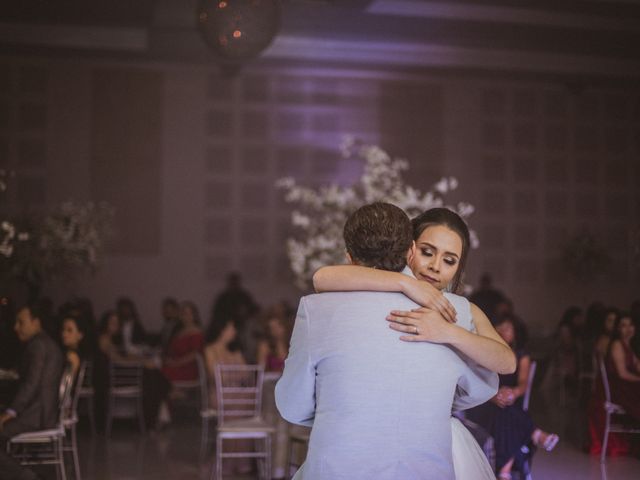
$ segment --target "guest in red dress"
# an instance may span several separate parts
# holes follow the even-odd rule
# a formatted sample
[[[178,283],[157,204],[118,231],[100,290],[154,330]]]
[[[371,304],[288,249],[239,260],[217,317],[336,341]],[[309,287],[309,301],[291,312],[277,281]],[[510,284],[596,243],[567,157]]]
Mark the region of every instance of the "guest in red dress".
[[[640,361],[631,349],[631,341],[635,334],[635,327],[631,317],[628,313],[623,313],[618,319],[607,357],[607,370],[610,386],[612,401],[620,405],[636,420],[640,421]]]
[[[266,371],[275,372],[282,372],[284,368],[284,363],[288,354],[288,350],[292,329],[292,319],[287,317],[280,309],[274,307],[267,310],[263,318],[265,333],[265,338],[258,344],[257,357],[258,364],[263,365]]]
[[[197,355],[201,353],[204,346],[204,334],[200,326],[200,318],[198,310],[196,306],[193,302],[186,301],[181,303],[180,312],[180,325],[179,329],[170,340],[163,362],[162,372],[171,382],[180,381],[194,381],[198,379],[198,370],[196,360]]]
[[[620,405],[635,419],[640,421],[640,362],[633,352],[630,345],[635,333],[635,328],[629,313],[620,313],[616,321],[608,351],[605,360],[612,401]],[[596,385],[596,390],[589,409],[590,413],[590,420],[589,424],[591,441],[590,454],[599,454],[601,450],[601,443],[603,436],[605,415],[603,407],[604,401],[604,393],[601,379]],[[629,453],[628,439],[619,434],[613,433],[609,435],[608,454],[612,456],[623,455]]]

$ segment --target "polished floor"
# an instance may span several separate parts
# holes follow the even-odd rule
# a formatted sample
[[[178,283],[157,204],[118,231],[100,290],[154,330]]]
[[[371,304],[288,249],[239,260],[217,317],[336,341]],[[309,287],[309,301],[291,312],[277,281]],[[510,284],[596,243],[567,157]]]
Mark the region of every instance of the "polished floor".
[[[206,459],[200,461],[199,448],[200,434],[199,427],[195,422],[173,426],[159,433],[153,433],[141,436],[133,429],[125,426],[115,429],[109,441],[99,436],[94,437],[88,432],[82,432],[80,436],[80,449],[82,478],[90,480],[164,480],[208,479],[211,471],[213,453],[210,449]],[[554,451],[549,453],[541,452],[536,455],[533,466],[533,478],[547,480],[567,480],[579,479],[628,480],[640,478],[640,460],[627,457],[610,459],[603,470],[598,459],[583,453],[569,441],[562,441]],[[229,476],[234,479],[251,479],[253,475],[247,476]]]
[[[79,445],[82,479],[89,480],[203,480],[210,478],[213,456],[213,446],[210,442],[207,453],[201,457],[200,450],[200,425],[196,416],[181,418],[162,431],[142,435],[135,429],[135,424],[124,421],[115,424],[111,437],[108,441],[103,435],[91,435],[84,419],[79,430]],[[584,454],[578,446],[583,442],[584,418],[578,404],[569,404],[559,409],[552,415],[533,412],[534,419],[544,429],[558,432],[561,436],[561,441],[554,451],[549,453],[540,451],[536,454],[533,464],[533,480],[569,480],[578,479],[628,480],[640,478],[640,459],[623,457],[609,459],[606,466],[602,467],[598,458]],[[256,475],[230,476],[224,478],[236,480],[252,480]],[[46,475],[51,479],[56,475]]]

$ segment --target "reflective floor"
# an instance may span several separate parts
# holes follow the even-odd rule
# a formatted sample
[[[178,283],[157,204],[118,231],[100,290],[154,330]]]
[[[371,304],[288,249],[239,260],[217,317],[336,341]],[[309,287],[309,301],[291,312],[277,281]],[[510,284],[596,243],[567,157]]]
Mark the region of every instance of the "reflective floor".
[[[107,440],[103,435],[92,435],[85,419],[82,418],[78,436],[82,478],[86,480],[194,480],[210,478],[214,455],[213,445],[210,441],[206,454],[201,457],[200,448],[200,424],[197,416],[178,418],[168,427],[160,432],[152,432],[142,435],[137,431],[133,422],[121,421],[115,423],[111,438]],[[583,479],[628,480],[640,478],[640,459],[624,457],[608,459],[606,467],[602,469],[598,458],[583,453],[579,447],[584,440],[583,433],[585,425],[580,409],[575,405],[566,405],[552,415],[533,412],[533,418],[542,428],[559,433],[562,440],[553,452],[540,451],[534,456],[533,467],[533,480],[564,480]],[[224,477],[236,480],[247,480],[256,478],[256,474],[242,475],[230,475]],[[56,478],[51,469],[43,472],[49,478]],[[73,478],[71,461],[69,461],[69,480]],[[537,405],[548,411],[543,402],[538,400]]]
[[[85,431],[80,434],[80,452],[82,477],[86,479],[107,480],[127,480],[140,479],[157,480],[208,479],[211,471],[213,453],[211,445],[206,459],[201,462],[199,458],[200,427],[195,423],[175,425],[160,433],[153,433],[141,436],[134,429],[123,426],[114,430],[112,437],[108,442],[104,437],[92,437],[90,433]],[[534,459],[533,468],[533,479],[555,480],[584,479],[628,480],[640,478],[640,460],[627,457],[609,459],[606,465],[606,470],[601,471],[599,459],[583,453],[569,442],[563,442],[552,452],[539,452]],[[251,479],[256,475],[228,476],[234,479]]]

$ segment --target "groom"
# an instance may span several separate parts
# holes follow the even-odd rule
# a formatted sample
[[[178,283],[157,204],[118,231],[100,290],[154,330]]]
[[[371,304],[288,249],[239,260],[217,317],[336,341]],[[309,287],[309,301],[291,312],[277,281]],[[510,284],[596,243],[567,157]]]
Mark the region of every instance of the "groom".
[[[418,306],[402,294],[373,292],[338,292],[310,295],[301,299],[284,372],[276,387],[276,402],[281,415],[290,422],[312,427],[307,459],[294,478],[308,480],[381,480],[454,479],[452,459],[450,418],[455,395],[457,408],[467,408],[485,402],[497,392],[497,376],[480,367],[471,368],[448,346],[432,343],[399,342],[397,333],[389,328],[385,318],[391,310],[409,310]],[[402,209],[386,203],[374,203],[360,208],[345,222],[344,237],[351,263],[387,270],[404,271],[408,254],[415,248],[410,221]]]

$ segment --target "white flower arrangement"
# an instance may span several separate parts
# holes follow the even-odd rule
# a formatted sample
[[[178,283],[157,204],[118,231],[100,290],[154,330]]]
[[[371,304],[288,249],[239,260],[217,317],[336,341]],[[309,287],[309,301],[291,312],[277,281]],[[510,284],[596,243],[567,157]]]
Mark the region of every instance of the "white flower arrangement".
[[[70,201],[63,203],[46,215],[27,218],[25,222],[25,229],[29,234],[16,234],[16,227],[8,221],[0,224],[0,231],[5,231],[5,238],[16,238],[22,241],[15,245],[7,243],[8,254],[1,264],[4,281],[19,280],[25,282],[33,292],[38,291],[46,282],[64,276],[71,276],[83,270],[94,271],[97,267],[107,239],[112,233],[112,227],[114,212],[112,207],[105,203],[76,203]]]
[[[29,236],[26,232],[17,232],[15,225],[10,221],[5,219],[0,222],[0,257],[8,258],[13,254],[16,242],[22,242],[28,240]],[[14,171],[9,171],[4,169],[0,169],[0,195],[6,192],[8,188],[9,179],[15,175]]]
[[[455,177],[443,177],[429,191],[422,193],[404,182],[402,174],[409,166],[406,160],[392,158],[378,146],[361,143],[348,136],[340,149],[344,157],[361,158],[364,162],[363,174],[357,182],[348,187],[329,185],[317,190],[298,185],[293,178],[283,178],[276,181],[276,186],[285,190],[285,202],[296,205],[290,218],[295,230],[294,236],[287,239],[287,252],[296,285],[303,290],[308,290],[314,272],[322,266],[345,263],[345,248],[342,236],[343,227],[349,215],[362,205],[380,201],[391,203],[403,209],[411,218],[431,208],[446,207],[456,212],[466,220],[474,211],[473,205],[462,201],[456,206],[445,205],[443,196],[459,187]],[[471,230],[472,249],[480,245],[476,232]]]

